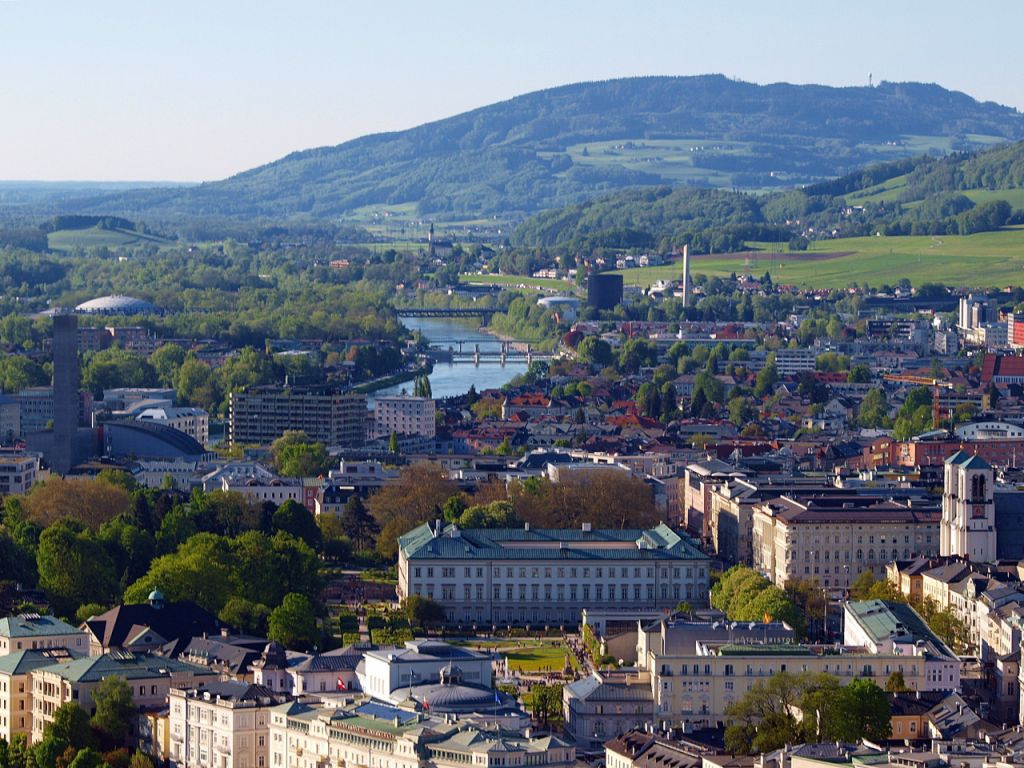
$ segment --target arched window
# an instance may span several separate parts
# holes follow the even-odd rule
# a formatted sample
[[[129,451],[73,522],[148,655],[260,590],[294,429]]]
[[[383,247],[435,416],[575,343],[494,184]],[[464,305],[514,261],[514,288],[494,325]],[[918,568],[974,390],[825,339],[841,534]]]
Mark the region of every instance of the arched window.
[[[977,502],[981,502],[985,500],[986,496],[986,479],[984,475],[978,474],[980,475],[974,475],[971,479],[971,500]]]
[[[863,560],[863,550],[859,549],[858,549],[856,553],[856,558],[858,561]]]

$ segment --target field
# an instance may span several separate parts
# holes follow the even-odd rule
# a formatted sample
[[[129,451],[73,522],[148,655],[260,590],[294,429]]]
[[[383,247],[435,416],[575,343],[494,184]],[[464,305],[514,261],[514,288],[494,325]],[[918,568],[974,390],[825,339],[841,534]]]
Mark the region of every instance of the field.
[[[59,230],[48,234],[48,244],[51,249],[58,250],[68,250],[76,248],[101,247],[117,247],[134,245],[142,243],[150,243],[160,246],[171,244],[171,240],[124,229],[102,229],[95,227],[86,229]]]
[[[515,275],[493,275],[461,274],[460,282],[469,284],[488,285],[495,285],[505,287],[533,288],[533,289],[565,292],[569,292],[575,287],[573,282],[555,279],[537,278]]]
[[[815,288],[843,288],[854,282],[874,286],[892,284],[905,277],[916,285],[930,281],[965,287],[999,287],[1024,284],[1024,227],[1014,227],[998,231],[965,236],[921,237],[865,237],[813,242],[807,252],[785,253],[770,253],[771,245],[763,245],[764,251],[745,254],[702,256],[691,257],[691,274],[718,276],[747,272],[759,276],[768,270],[775,282]],[[647,287],[657,279],[679,278],[679,264],[622,271],[626,283]]]
[[[468,647],[497,652],[508,659],[510,671],[523,673],[540,672],[561,672],[564,668],[567,654],[571,665],[574,670],[580,666],[574,655],[558,640],[541,640],[525,638],[504,640],[468,641],[459,644]]]

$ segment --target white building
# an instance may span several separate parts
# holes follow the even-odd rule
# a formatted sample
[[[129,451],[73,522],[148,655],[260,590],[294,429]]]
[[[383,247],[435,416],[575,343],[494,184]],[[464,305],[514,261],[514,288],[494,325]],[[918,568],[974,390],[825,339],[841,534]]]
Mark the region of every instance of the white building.
[[[373,650],[366,651],[363,663],[356,671],[362,690],[377,699],[397,704],[407,699],[410,687],[442,682],[442,671],[456,667],[460,669],[463,681],[489,688],[491,684],[492,662],[490,655],[431,639],[417,639],[406,643],[405,648]]]
[[[424,712],[398,708],[375,702],[347,701],[339,706],[301,702],[280,705],[272,710],[270,730],[270,768],[322,768],[326,766],[363,766],[377,768],[513,768],[571,768],[576,758],[575,748],[553,736],[529,737],[481,729],[469,718],[458,720],[430,716]]]
[[[37,668],[31,672],[32,686],[32,742],[36,743],[42,739],[47,724],[53,721],[54,712],[65,703],[73,700],[90,715],[95,713],[91,694],[104,678],[112,676],[122,678],[131,689],[134,703],[139,708],[158,708],[166,705],[170,689],[192,687],[202,682],[217,680],[217,673],[212,670],[184,663],[174,659],[124,651],[116,651],[98,656],[81,658],[69,662]]]
[[[906,604],[879,600],[844,602],[843,640],[845,645],[863,647],[878,656],[895,656],[909,661],[919,659],[923,680],[914,684],[908,683],[912,689],[923,690],[958,691],[960,686],[960,661],[954,652],[940,640],[913,608]]]
[[[775,351],[775,362],[777,374],[782,377],[809,371],[814,371],[816,367],[816,353],[814,349],[806,348],[793,349],[785,348]]]
[[[399,435],[409,435],[432,439],[436,436],[436,410],[433,398],[397,395],[375,397],[374,416],[374,434],[376,438],[387,437],[393,432]]]
[[[40,468],[40,458],[38,454],[0,454],[0,495],[27,493],[35,484],[39,478]]]
[[[979,456],[959,451],[947,459],[944,466],[944,489],[942,499],[942,517],[940,529],[940,555],[958,555],[977,562],[991,562],[997,558],[994,497],[993,492],[994,480],[992,466]]]
[[[206,446],[209,441],[209,415],[205,410],[195,407],[156,407],[143,410],[136,416],[136,420],[143,421],[151,421],[165,425],[189,435],[201,445]]]
[[[40,650],[52,648],[66,648],[79,655],[86,655],[89,649],[88,638],[85,632],[52,616],[30,613],[0,618],[0,657],[25,650]]]
[[[200,687],[187,689],[173,688],[169,690],[169,765],[184,768],[265,768],[269,765],[270,709],[285,702],[288,698],[261,686],[235,681],[204,682]]]
[[[651,529],[594,529],[586,522],[581,529],[532,529],[528,524],[523,528],[462,530],[439,521],[420,526],[399,538],[398,596],[401,600],[413,594],[432,598],[444,608],[448,623],[511,624],[578,624],[583,608],[669,610],[685,599],[698,607],[706,603],[709,589],[709,559],[692,540],[663,524]]]

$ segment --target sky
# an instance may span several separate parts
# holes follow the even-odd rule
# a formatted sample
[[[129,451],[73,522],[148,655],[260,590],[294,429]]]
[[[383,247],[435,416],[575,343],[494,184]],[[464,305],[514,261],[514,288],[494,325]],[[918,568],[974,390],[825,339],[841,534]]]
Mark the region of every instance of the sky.
[[[692,0],[623,2],[562,0],[176,0],[0,0],[0,180],[131,180],[196,181],[220,179],[304,148],[336,144],[369,133],[404,129],[540,89],[576,82],[642,75],[689,75],[718,73],[748,81],[867,85],[868,79],[931,82],[1024,111],[1024,48],[1018,42],[1024,23],[1024,4],[1019,0],[991,0],[973,5],[945,0],[860,0],[854,3],[793,0]]]

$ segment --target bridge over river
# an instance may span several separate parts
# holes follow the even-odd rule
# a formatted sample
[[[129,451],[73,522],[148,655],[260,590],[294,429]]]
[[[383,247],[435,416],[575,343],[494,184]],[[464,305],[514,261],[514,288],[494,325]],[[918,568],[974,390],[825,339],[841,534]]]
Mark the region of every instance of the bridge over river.
[[[498,311],[496,308],[396,308],[396,314],[400,317],[442,318],[447,317],[455,318],[468,317],[481,317],[485,322]]]

